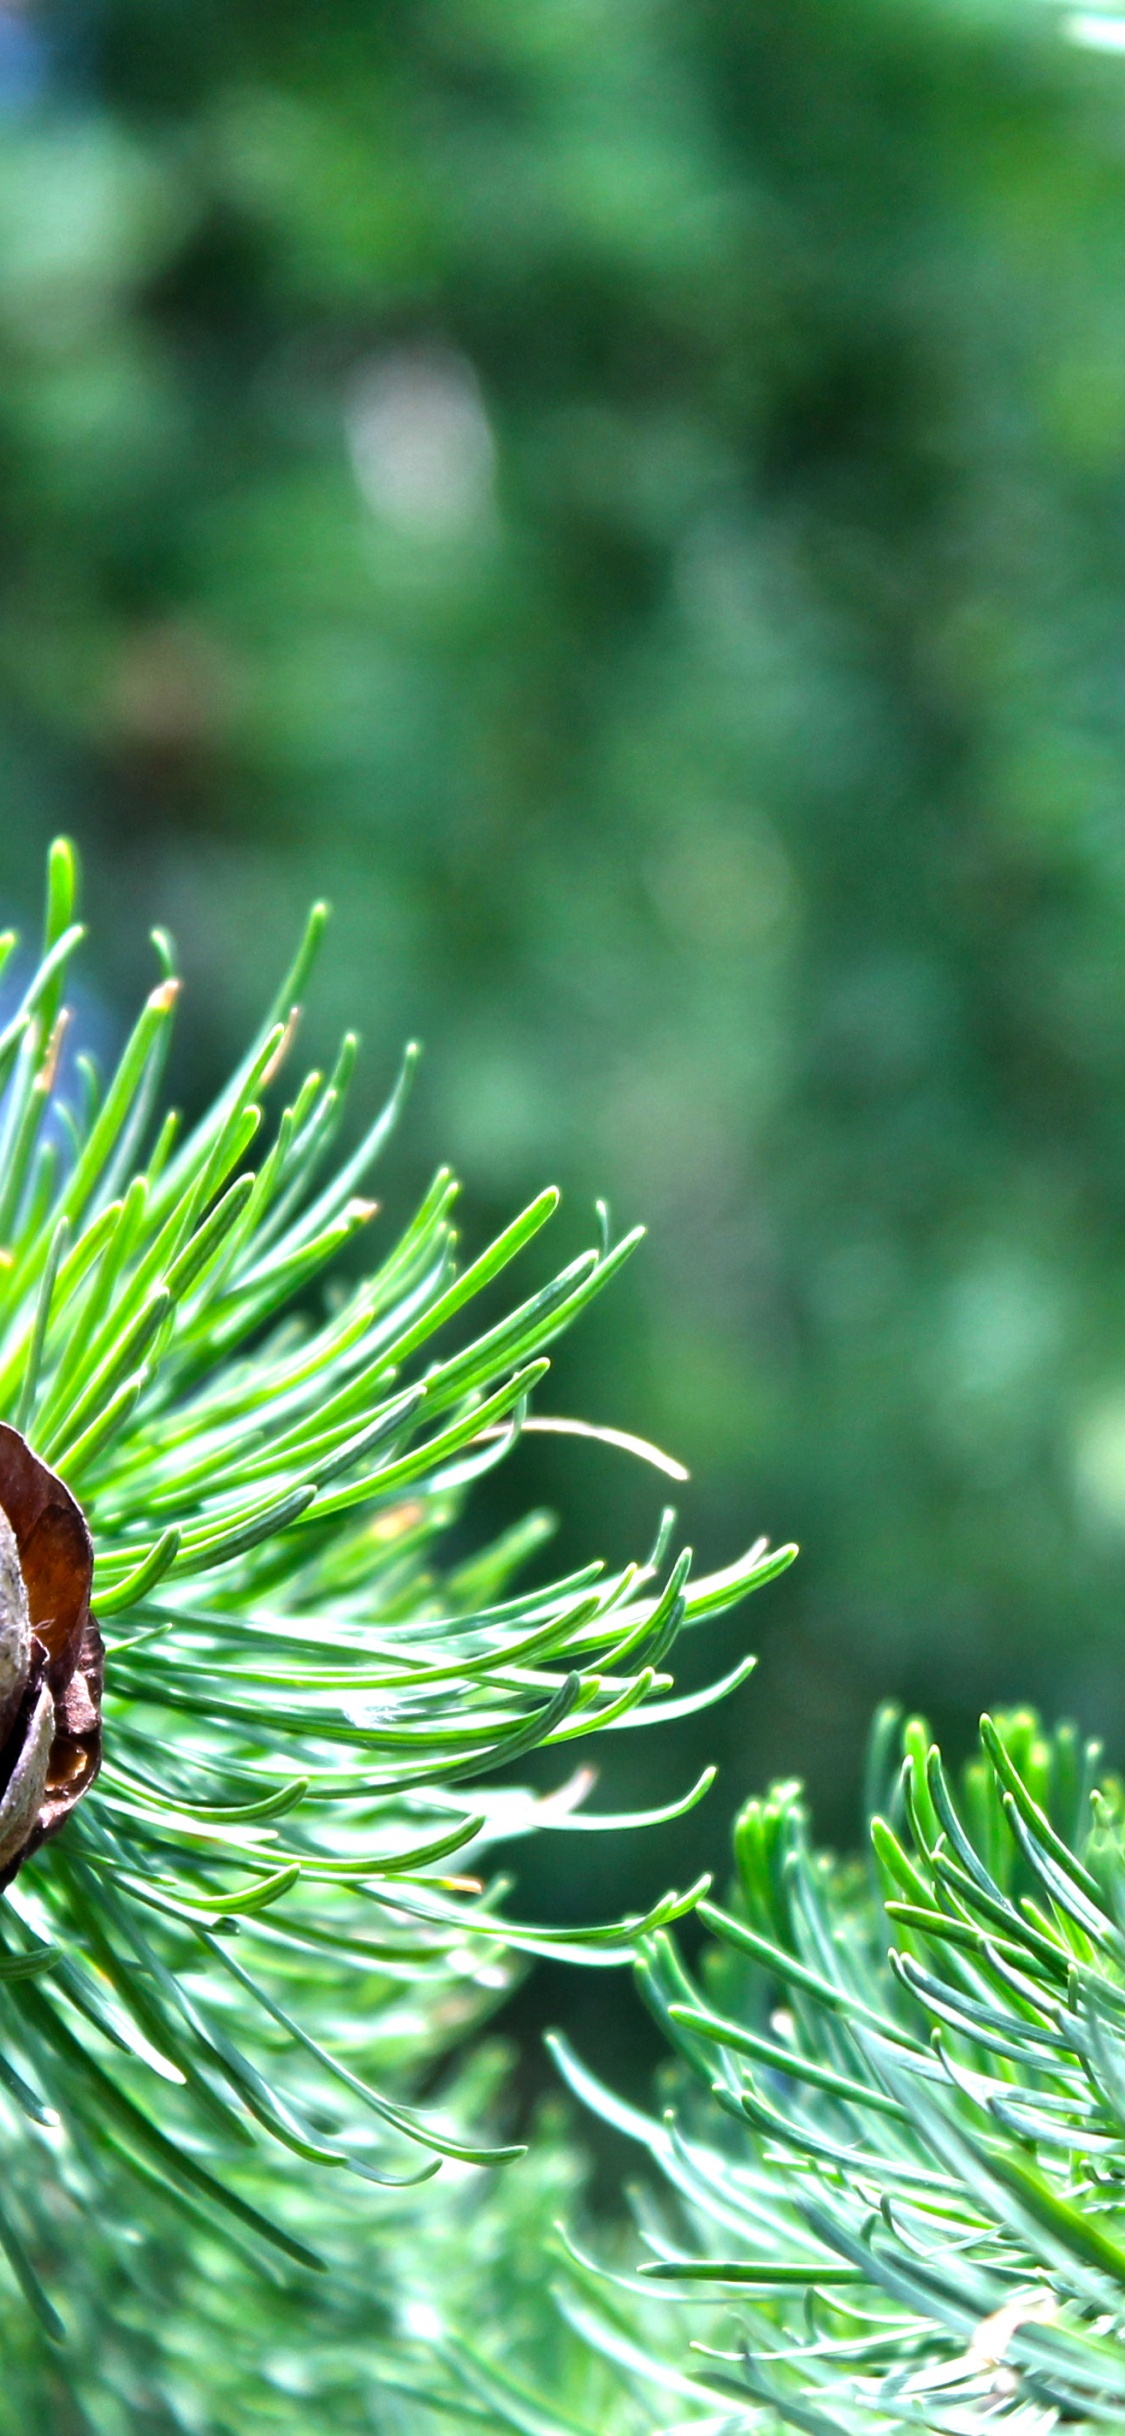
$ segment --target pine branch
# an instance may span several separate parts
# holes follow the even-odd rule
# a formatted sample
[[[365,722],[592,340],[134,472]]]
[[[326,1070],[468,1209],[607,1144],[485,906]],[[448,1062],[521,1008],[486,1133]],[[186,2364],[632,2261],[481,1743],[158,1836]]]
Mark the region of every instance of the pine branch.
[[[784,1784],[746,1808],[735,1826],[736,1885],[730,1906],[700,1906],[714,1941],[696,1978],[665,1931],[644,1938],[637,1968],[642,1990],[679,2058],[676,2111],[660,2122],[625,2110],[560,2046],[562,2067],[583,2098],[647,2147],[670,2187],[668,2208],[648,2211],[643,2228],[649,2256],[620,2281],[633,2300],[657,2286],[678,2302],[697,2340],[673,2342],[644,2369],[655,2410],[678,2393],[685,2422],[759,2429],[763,2408],[813,2436],[865,2436],[905,2428],[967,2433],[987,2426],[1117,2425],[1125,2405],[1125,2185],[1125,1796],[1069,1727],[1046,1736],[1028,1711],[982,1722],[980,1755],[954,1784],[917,1721],[901,1732],[902,1768],[888,1765],[900,1730],[890,1710],[880,1715],[873,1744],[871,1850],[867,1871],[813,1851],[799,1787]],[[621,2335],[620,2308],[578,2262],[569,2306],[587,2338],[636,2379],[639,2346]]]
[[[324,1270],[377,1213],[362,1190],[400,1109],[411,1061],[357,1151],[332,1165],[355,1043],[346,1039],[333,1075],[308,1074],[274,1122],[264,1105],[291,1045],[324,914],[318,907],[262,1031],[214,1105],[186,1135],[156,1107],[177,990],[169,962],[106,1081],[80,1060],[80,1103],[60,1094],[63,985],[78,940],[74,855],[60,843],[51,856],[44,958],[0,1038],[0,1409],[83,1507],[93,1540],[93,1606],[108,1639],[102,1773],[74,1804],[63,1832],[22,1864],[0,1910],[0,2103],[36,2124],[60,2119],[92,2189],[108,2155],[253,2250],[306,2262],[314,2248],[285,2220],[285,2177],[263,2195],[253,2160],[264,2139],[299,2161],[393,2187],[446,2159],[488,2161],[514,2152],[468,2135],[448,2111],[408,2103],[411,2066],[463,2033],[528,1953],[615,1964],[697,1898],[698,1888],[668,1895],[646,1916],[591,1930],[539,1930],[502,1913],[499,1889],[476,1876],[490,1842],[513,1833],[513,1797],[480,1781],[532,1749],[672,1712],[668,1662],[677,1633],[766,1581],[791,1552],[762,1553],[707,1581],[658,1559],[616,1574],[599,1567],[516,1595],[510,1578],[537,1538],[535,1525],[442,1578],[439,1542],[473,1482],[515,1445],[554,1340],[610,1281],[638,1238],[593,1248],[473,1334],[476,1300],[536,1238],[558,1201],[545,1192],[464,1269],[457,1267],[453,1178],[441,1172],[409,1224],[368,1273],[318,1301]],[[56,2322],[32,2263],[36,2245],[15,2195],[0,2204],[0,2241],[47,2328]],[[524,1799],[518,1829],[590,1825],[563,1803]],[[382,2028],[409,1991],[414,2014],[387,2073]]]

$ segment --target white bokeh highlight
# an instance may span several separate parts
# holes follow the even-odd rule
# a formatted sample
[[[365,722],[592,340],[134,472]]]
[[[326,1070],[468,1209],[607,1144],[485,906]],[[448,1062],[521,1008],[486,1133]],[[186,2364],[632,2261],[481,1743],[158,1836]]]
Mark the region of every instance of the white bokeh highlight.
[[[357,483],[368,506],[379,519],[412,537],[440,539],[464,536],[485,519],[492,505],[496,455],[494,438],[474,370],[466,358],[452,350],[403,347],[366,363],[353,383],[346,409],[347,436]]]

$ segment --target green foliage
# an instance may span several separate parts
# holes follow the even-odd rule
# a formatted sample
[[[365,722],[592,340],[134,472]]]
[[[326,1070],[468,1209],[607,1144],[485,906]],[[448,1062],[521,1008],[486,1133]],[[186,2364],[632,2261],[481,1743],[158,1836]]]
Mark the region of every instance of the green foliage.
[[[562,2048],[563,2067],[582,2094],[646,2148],[669,2184],[665,2205],[646,2199],[641,2223],[650,2257],[606,2299],[582,2260],[564,2308],[631,2385],[649,2383],[654,2415],[679,2396],[685,2424],[735,2431],[760,2427],[763,2410],[816,2436],[916,2427],[937,2432],[1119,2423],[1125,2400],[1120,2326],[1125,2299],[1125,1795],[1099,1772],[1100,1751],[1065,1726],[1048,1736],[1027,1710],[982,1722],[980,1755],[952,1782],[918,1720],[904,1728],[883,1711],[873,1741],[871,1850],[865,1867],[813,1851],[799,1787],[786,1783],[747,1805],[735,1827],[736,1878],[730,1907],[701,1906],[714,1940],[695,1976],[666,1931],[645,1938],[637,1968],[642,1989],[682,2061],[670,2080],[671,2112],[650,2120],[619,2104]],[[622,2298],[656,2283],[707,2323],[651,2358]]]
[[[264,2276],[206,2228],[188,2224],[163,2193],[102,2169],[95,2194],[70,2172],[39,2212],[44,2268],[67,2294],[68,2341],[62,2349],[48,2341],[16,2294],[0,2292],[0,2334],[5,2370],[0,2422],[6,2436],[39,2423],[56,2436],[294,2436],[313,2421],[345,2436],[437,2436],[437,2430],[496,2424],[480,2400],[489,2375],[504,2378],[509,2401],[520,2385],[549,2394],[556,2412],[598,2426],[620,2420],[622,2401],[615,2371],[573,2335],[556,2309],[543,2265],[553,2222],[578,2204],[582,2169],[554,2123],[544,2117],[521,2164],[499,2175],[453,2165],[425,2187],[375,2196],[354,2182],[327,2190],[311,2176],[289,2178],[286,2220],[330,2259],[330,2273],[313,2276],[286,2262]],[[479,2049],[449,2094],[459,2112],[490,2115],[511,2059]],[[276,2177],[259,2161],[249,2184],[265,2204],[277,2205]],[[640,2436],[645,2422],[630,2418],[626,2436]],[[483,2342],[496,2362],[472,2358]]]
[[[942,1730],[992,1696],[1018,1640],[1044,1709],[1073,1704],[1119,1737],[1124,1519],[1120,67],[1069,53],[1050,12],[882,0],[108,0],[0,13],[0,895],[24,905],[60,814],[95,848],[96,985],[111,1030],[138,983],[137,897],[187,942],[198,991],[175,1089],[199,1107],[264,995],[277,924],[329,885],[340,905],[323,1001],[377,1038],[425,1032],[435,1078],[416,1119],[423,1161],[453,1144],[497,1226],[556,1161],[658,1223],[595,1352],[568,1349],[566,1407],[637,1412],[706,1475],[702,1535],[742,1528],[748,1498],[813,1544],[783,1621],[764,1726],[736,1712],[682,1761],[684,1782],[725,1737],[742,1782],[813,1765],[836,1827],[858,1721],[877,1689],[940,1705]],[[246,2115],[216,2027],[253,2068],[293,2138],[370,2163],[351,2123],[326,2119],[326,2069],[251,2010],[230,1966],[250,1948],[299,2025],[434,2130],[477,2121],[468,2087],[435,2101],[418,2059],[437,2059],[500,1995],[527,1939],[471,1929],[482,1899],[433,1888],[443,1871],[475,1872],[497,1830],[531,1809],[472,1786],[476,1841],[428,1862],[361,1978],[357,1915],[373,1908],[327,1876],[355,1848],[344,1779],[377,1772],[391,1806],[366,1822],[384,1896],[388,1852],[460,1832],[465,1749],[518,1760],[516,1737],[565,1679],[589,1584],[560,1584],[530,1623],[561,1636],[544,1654],[546,1683],[429,1679],[377,1750],[322,1678],[353,1667],[354,1584],[332,1580],[334,1641],[303,1647],[305,1588],[283,1573],[283,1650],[255,1630],[252,1661],[202,1518],[254,1528],[253,1500],[317,1500],[284,1528],[324,1583],[330,1461],[311,1398],[251,1447],[237,1330],[281,1279],[256,1277],[237,1201],[170,1328],[147,1288],[103,1375],[60,1337],[51,1245],[5,1409],[51,1433],[95,1512],[124,1756],[137,1760],[20,1885],[54,1906],[27,1933],[66,1939],[68,1969],[118,2033],[195,2059],[183,2086],[73,2018],[122,2091],[264,2214],[328,2256],[345,2192],[377,2237],[379,2289],[414,2238],[449,2282],[429,2185],[408,2201],[305,2158],[300,2182],[271,2179],[271,2145],[228,2152],[210,2097]],[[148,2311],[114,2357],[140,2425],[171,2385],[177,2300],[220,2311],[209,2232],[197,2255],[111,2173],[103,2091],[72,2094],[64,2179],[141,2238],[91,2259],[85,2345],[143,2260]],[[433,1541],[462,1486],[422,1476],[371,1511],[399,1535],[366,1548],[397,1651],[420,1610],[428,1628],[495,1606],[498,1649],[515,1623],[507,1560],[488,1579]],[[224,2269],[225,2337],[160,2409],[236,2431],[289,2409],[256,2381],[251,2286]],[[108,1917],[115,1875],[82,1847],[112,1815],[131,1890],[118,1897],[175,1971],[176,2013],[119,1938],[125,1997],[75,1939],[62,1861],[97,1877]],[[75,2278],[55,2132],[13,2125],[3,2199],[45,2281]],[[599,2431],[637,2394],[590,2394],[580,2344],[524,2362],[535,2406]],[[42,1040],[18,1056],[0,1196],[18,1197],[42,1118]],[[163,1395],[197,1398],[220,1482],[181,1504]],[[61,1970],[0,1995],[24,2077],[64,2078],[51,2055],[22,2053],[38,2004],[72,2021]],[[668,2302],[621,2294],[616,2342],[702,2373],[675,2351]],[[451,2314],[492,2377],[513,2310],[485,2281]],[[583,1521],[618,1554],[646,1534],[619,1481],[591,1478]],[[509,2271],[527,2228],[503,2183],[464,2203],[458,2238],[488,2224]],[[575,1917],[574,1844],[537,1837],[545,1918]],[[90,1401],[78,1439],[142,1399],[101,1449],[59,1435],[75,1415],[47,1402],[65,1360]],[[324,1336],[314,1231],[291,1244],[301,1324]],[[310,1790],[292,1811],[221,1821],[248,1781]],[[409,1464],[433,1433],[424,1409],[369,1460]],[[228,1560],[273,1615],[269,1541]],[[746,2399],[658,2393],[650,2411],[735,2415]],[[412,488],[403,430],[429,432],[439,480]],[[326,1912],[352,1941],[295,1987]],[[643,1808],[635,1735],[620,1736],[623,1800]],[[388,2122],[377,2170],[408,2171],[411,2138]],[[412,1779],[411,1736],[464,1735]],[[362,1233],[361,1177],[322,1225]],[[18,2421],[65,2424],[32,2379]],[[319,2416],[377,2415],[340,2383]],[[516,1392],[519,1347],[475,1391]],[[864,1901],[845,1871],[831,1901],[858,1922]],[[752,1989],[721,1997],[771,2037]]]
[[[676,1716],[724,1688],[669,1699],[668,1659],[679,1631],[726,1607],[789,1560],[756,1549],[724,1575],[692,1579],[689,1558],[583,1573],[511,1595],[508,1578],[542,1538],[541,1521],[439,1573],[433,1563],[470,1483],[515,1443],[552,1342],[615,1272],[636,1238],[592,1249],[524,1298],[476,1319],[476,1300],[538,1232],[558,1198],[546,1192],[463,1270],[457,1267],[447,1170],[375,1268],[320,1296],[322,1270],[377,1210],[357,1193],[397,1113],[402,1084],[352,1155],[331,1165],[354,1038],[267,1123],[261,1103],[290,1045],[324,910],[319,908],[262,1031],[213,1107],[185,1134],[156,1105],[176,985],[160,980],[108,1078],[80,1053],[72,1092],[60,1081],[65,967],[79,939],[71,849],[52,852],[44,957],[0,1038],[3,1221],[0,1272],[0,1404],[83,1499],[95,1540],[95,1606],[109,1633],[104,1766],[96,1788],[8,1891],[0,1919],[0,2103],[32,2140],[62,2121],[82,2181],[113,2155],[243,2243],[313,2266],[319,2257],[285,2215],[248,2194],[245,2168],[263,2134],[306,2164],[394,2187],[456,2162],[501,2162],[516,2151],[469,2134],[444,2107],[407,2104],[409,2086],[510,1984],[513,1956],[538,1951],[609,1965],[699,1893],[669,1894],[643,1921],[537,1929],[506,1916],[502,1883],[475,1875],[490,1846],[544,1822],[565,1833],[616,1824],[578,1811],[580,1784],[544,1803],[479,1780],[539,1747],[563,1749],[601,1727]],[[57,2322],[36,2273],[27,2176],[5,2175],[0,2244],[49,2331]],[[654,1815],[675,1818],[703,1784]]]
[[[664,1929],[642,1939],[637,1978],[679,2058],[664,2076],[664,2111],[650,2118],[620,2102],[561,2044],[561,2066],[578,2094],[642,2147],[665,2183],[635,2199],[646,2258],[620,2230],[575,2231],[582,2172],[557,2120],[541,2122],[528,2160],[507,2176],[454,2178],[379,2201],[377,2286],[360,2195],[333,2209],[312,2177],[290,2186],[291,2223],[331,2252],[332,2276],[313,2280],[288,2267],[268,2285],[169,2221],[162,2196],[99,2223],[70,2267],[80,2340],[62,2378],[28,2322],[11,2325],[12,2392],[37,2405],[53,2390],[66,2436],[289,2436],[314,2409],[344,2433],[420,2436],[441,2425],[545,2436],[748,2436],[781,2422],[819,2436],[917,2428],[941,2436],[1118,2424],[1125,2400],[1120,2341],[1125,2245],[1120,2163],[1125,2123],[1125,1794],[1068,1726],[1048,1736],[1027,1710],[983,1721],[981,1753],[952,1781],[921,1725],[882,1712],[872,1746],[872,1849],[863,1865],[814,1851],[799,1789],[790,1783],[747,1805],[735,1827],[736,1875],[728,1907],[703,1906],[712,1938],[694,1974]],[[459,2101],[474,2111],[495,2109],[501,2060],[479,2053]],[[97,2333],[108,2290],[116,2294],[109,2344]],[[47,2240],[65,2244],[71,2225],[56,2219]]]

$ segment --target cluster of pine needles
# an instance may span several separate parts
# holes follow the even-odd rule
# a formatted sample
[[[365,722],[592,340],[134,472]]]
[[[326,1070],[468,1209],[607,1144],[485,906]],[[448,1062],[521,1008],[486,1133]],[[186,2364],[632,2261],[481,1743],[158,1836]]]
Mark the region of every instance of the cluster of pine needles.
[[[507,1914],[489,1848],[546,1822],[554,1833],[613,1828],[563,1789],[544,1804],[512,1793],[510,1767],[531,1750],[682,1712],[726,1687],[676,1700],[668,1665],[678,1632],[727,1606],[785,1561],[758,1548],[723,1576],[693,1581],[687,1555],[669,1561],[666,1530],[646,1562],[511,1589],[544,1534],[539,1518],[457,1566],[442,1568],[442,1543],[473,1481],[516,1444],[556,1338],[615,1274],[637,1239],[598,1243],[496,1314],[501,1281],[556,1209],[546,1190],[468,1264],[458,1263],[454,1179],[441,1170],[404,1231],[364,1271],[338,1257],[378,1215],[364,1188],[399,1113],[413,1059],[354,1148],[337,1147],[358,1043],[346,1037],[330,1074],[307,1073],[286,1100],[281,1081],[326,915],[318,906],[259,1035],[214,1105],[189,1129],[160,1108],[161,1079],[178,993],[167,936],[154,935],[161,971],[110,1075],[67,1047],[66,975],[80,941],[74,852],[60,841],[50,856],[43,953],[0,1029],[0,1410],[83,1504],[95,1546],[94,1607],[107,1642],[103,1770],[62,1833],[19,1873],[0,1910],[0,2090],[11,2156],[0,2193],[0,2244],[45,2334],[64,2331],[38,2262],[54,2257],[61,2191],[84,2202],[86,2243],[120,2208],[120,2190],[250,2254],[312,2270],[329,2262],[302,2227],[304,2168],[398,2191],[440,2167],[502,2163],[513,2153],[443,2106],[412,2104],[409,2084],[495,2005],[523,1955],[545,1951],[612,1966],[697,1893],[669,1894],[645,1920],[540,1930]],[[4,936],[0,965],[18,970],[17,939]]]
[[[0,1028],[0,1410],[82,1503],[95,1544],[94,1606],[107,1642],[103,1769],[60,1833],[21,1869],[0,1904],[0,2228],[6,2429],[41,2423],[65,2436],[281,2436],[307,2424],[401,2436],[452,2425],[532,2436],[744,2436],[790,2424],[815,2436],[1125,2424],[1125,1802],[1093,1748],[1022,1713],[983,1723],[980,1755],[954,1780],[920,1725],[883,1713],[872,1746],[867,1859],[844,1863],[813,1849],[800,1787],[783,1784],[738,1817],[729,1900],[689,1886],[637,1918],[545,1928],[523,1920],[490,1852],[528,1833],[619,1832],[687,1809],[712,1775],[650,1814],[592,1814],[564,1749],[552,1794],[519,1792],[510,1769],[533,1750],[685,1714],[744,1678],[677,1696],[670,1668],[678,1636],[771,1578],[794,1552],[756,1546],[726,1572],[698,1579],[665,1522],[647,1559],[521,1587],[547,1533],[540,1516],[458,1562],[444,1554],[473,1482],[516,1446],[548,1367],[546,1349],[613,1277],[637,1239],[608,1237],[515,1299],[506,1277],[556,1208],[548,1191],[462,1266],[446,1170],[390,1243],[365,1188],[402,1105],[412,1061],[356,1146],[340,1151],[356,1041],[285,1097],[282,1078],[325,914],[318,908],[260,1033],[214,1106],[186,1131],[159,1100],[177,989],[168,940],[156,933],[160,975],[110,1076],[67,1046],[66,972],[80,940],[73,852],[52,850],[43,954]],[[503,2056],[476,2034],[534,1954],[633,1972],[672,2050],[651,2116],[613,2095],[590,2059],[555,2045],[570,2090],[641,2148],[633,2224],[581,2226],[582,2163],[560,2108],[522,2154],[501,2137]],[[697,1906],[709,1941],[689,1970],[673,1924]],[[375,1265],[337,1257],[371,1228]]]

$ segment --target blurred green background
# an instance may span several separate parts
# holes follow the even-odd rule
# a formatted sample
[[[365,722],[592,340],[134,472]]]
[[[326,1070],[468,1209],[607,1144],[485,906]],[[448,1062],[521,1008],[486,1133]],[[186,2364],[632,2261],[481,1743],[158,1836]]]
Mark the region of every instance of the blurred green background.
[[[370,1103],[413,1032],[428,1056],[386,1189],[396,1210],[442,1155],[461,1167],[474,1237],[551,1175],[567,1189],[561,1248],[583,1239],[596,1192],[652,1234],[624,1282],[561,1353],[549,1403],[655,1436],[692,1467],[680,1519],[710,1562],[764,1530],[804,1543],[800,1567],[695,1656],[701,1679],[750,1640],[763,1664],[737,1700],[674,1735],[617,1737],[598,1798],[652,1799],[717,1755],[723,1790],[664,1839],[584,1839],[581,1890],[563,1843],[524,1872],[527,1907],[604,1909],[723,1853],[730,1806],[777,1769],[806,1773],[826,1832],[851,1834],[865,1725],[880,1694],[922,1704],[958,1745],[984,1703],[1025,1695],[1100,1728],[1125,1759],[1125,63],[1068,46],[1051,11],[926,0],[104,0],[100,0],[0,15],[0,902],[33,920],[46,839],[65,826],[83,847],[93,939],[87,1024],[110,1044],[150,977],[145,925],[170,924],[189,980],[175,1087],[195,1103],[248,1030],[313,893],[337,909],[311,1040],[358,1021]],[[480,1524],[543,1498],[562,1510],[564,1554],[641,1552],[657,1519],[660,1483],[618,1456],[538,1440],[525,1445]],[[601,2009],[600,2051],[624,1993],[545,1974],[531,2008]]]

